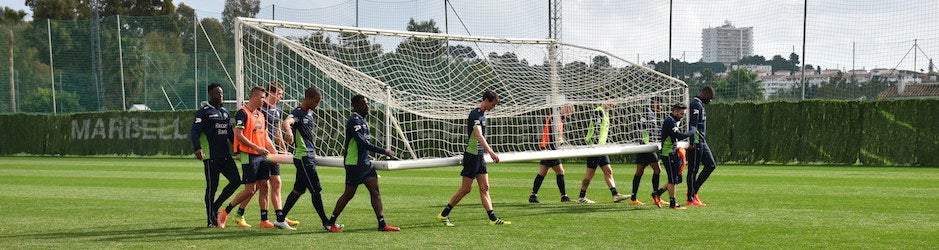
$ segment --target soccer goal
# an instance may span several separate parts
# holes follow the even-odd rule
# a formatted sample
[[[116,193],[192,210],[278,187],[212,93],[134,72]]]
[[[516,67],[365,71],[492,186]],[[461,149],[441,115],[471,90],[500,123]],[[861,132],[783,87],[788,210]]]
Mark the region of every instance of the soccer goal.
[[[250,87],[276,81],[285,85],[285,99],[302,100],[304,88],[315,86],[323,92],[324,99],[316,112],[317,158],[320,166],[342,166],[342,150],[346,120],[351,113],[349,99],[357,93],[369,99],[372,111],[367,118],[371,127],[373,143],[394,150],[400,159],[375,159],[376,168],[390,170],[459,165],[467,141],[466,122],[469,112],[479,104],[483,90],[490,89],[500,94],[501,103],[487,114],[487,140],[504,162],[652,152],[658,149],[658,142],[641,144],[640,120],[652,96],[662,97],[664,103],[687,102],[688,95],[685,83],[603,51],[546,39],[518,39],[466,36],[346,27],[243,18],[239,18],[235,29],[237,98],[239,105]],[[607,143],[600,145],[589,144],[586,140],[597,106],[608,104],[607,111],[611,126]],[[555,150],[543,150],[540,144],[547,125],[554,139]],[[574,108],[563,117],[563,134],[557,134],[560,119],[546,119],[562,117],[559,110],[565,106]],[[669,111],[663,109],[656,113],[661,119]],[[287,112],[295,107],[280,107]]]

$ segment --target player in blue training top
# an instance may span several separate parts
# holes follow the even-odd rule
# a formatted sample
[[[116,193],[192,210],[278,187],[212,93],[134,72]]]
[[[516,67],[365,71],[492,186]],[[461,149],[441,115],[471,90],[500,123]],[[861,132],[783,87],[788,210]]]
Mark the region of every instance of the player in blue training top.
[[[336,224],[337,218],[348,203],[354,196],[359,185],[364,183],[370,194],[371,204],[377,218],[379,231],[400,231],[400,228],[389,225],[385,221],[377,174],[373,166],[368,152],[378,152],[394,158],[394,152],[374,145],[369,142],[369,128],[366,118],[369,112],[369,106],[366,98],[362,95],[355,95],[350,99],[353,111],[346,124],[344,155],[344,162],[346,175],[345,190],[338,200],[328,223],[330,232],[342,232],[340,226]]]
[[[669,207],[675,209],[685,209],[675,201],[675,185],[682,183],[681,176],[682,166],[684,162],[684,156],[679,152],[683,152],[677,146],[676,141],[690,137],[695,133],[696,128],[692,127],[688,132],[680,132],[680,120],[684,117],[687,107],[682,103],[676,103],[672,108],[670,115],[665,118],[660,131],[661,137],[661,155],[666,171],[668,180],[666,185],[652,193],[653,202],[659,207],[663,206],[660,197],[666,190],[669,194]]]
[[[283,126],[288,132],[285,137],[286,140],[293,140],[294,144],[294,164],[297,169],[295,183],[291,192],[287,197],[283,208],[284,218],[288,215],[290,211],[302,195],[308,190],[310,191],[313,206],[320,218],[323,228],[328,230],[329,220],[325,213],[321,194],[322,188],[317,171],[316,162],[316,152],[314,142],[315,121],[314,112],[317,107],[323,98],[321,91],[314,87],[305,89],[303,100],[299,106],[291,112],[287,119],[284,120]]]
[[[541,148],[547,150],[556,150],[555,144],[559,145],[564,143],[564,120],[569,119],[574,110],[573,104],[566,104],[558,110],[558,115],[552,114],[546,117],[540,145]],[[560,159],[548,159],[539,161],[539,169],[533,183],[532,193],[529,198],[529,202],[534,203],[540,203],[537,197],[538,192],[547,173],[548,169],[552,169],[556,175],[556,182],[561,195],[561,202],[573,202],[566,194],[566,187],[564,178],[565,172]],[[553,117],[557,116],[557,137],[554,136],[555,125]]]
[[[204,199],[206,208],[208,227],[224,228],[224,221],[218,222],[217,212],[219,208],[240,186],[240,178],[237,167],[232,156],[231,143],[234,135],[229,112],[222,105],[223,91],[219,83],[213,83],[207,86],[208,103],[203,105],[195,114],[195,120],[191,128],[190,138],[193,146],[196,159],[204,161],[204,173],[206,180],[206,186]],[[216,200],[215,195],[219,182],[219,174],[224,175],[228,182]]]
[[[715,94],[714,88],[706,85],[701,91],[690,103],[690,114],[689,125],[696,128],[697,132],[693,139],[691,152],[689,154],[689,164],[687,176],[688,186],[686,205],[695,206],[707,206],[698,197],[699,189],[712,173],[716,167],[716,163],[707,143],[706,136],[706,113],[703,105],[710,103]],[[698,170],[702,163],[704,167],[699,175]]]
[[[482,100],[477,107],[471,111],[467,119],[467,125],[466,129],[467,137],[467,147],[463,154],[463,158],[462,162],[463,168],[461,172],[462,180],[460,188],[456,191],[440,214],[437,215],[437,220],[447,226],[454,226],[451,222],[448,216],[451,211],[460,201],[464,196],[470,192],[475,178],[479,186],[479,190],[482,206],[486,211],[490,220],[489,225],[504,225],[512,223],[497,217],[493,211],[492,204],[489,192],[489,187],[488,171],[483,154],[484,150],[492,159],[496,163],[500,161],[499,157],[491,148],[485,137],[486,133],[486,121],[485,112],[493,109],[500,101],[498,95],[494,92],[490,90],[485,90],[482,95]]]
[[[652,180],[652,190],[659,190],[660,175],[659,156],[654,152],[649,153],[641,153],[636,156],[636,169],[632,183],[632,190],[631,199],[628,203],[632,205],[644,205],[644,203],[637,199],[637,194],[644,170],[648,165],[653,169]],[[640,144],[651,144],[653,138],[659,138],[659,125],[656,113],[661,110],[661,97],[655,96],[649,99],[649,107],[645,109],[644,113],[640,119],[636,130],[641,139]],[[654,204],[660,206],[662,204]]]
[[[619,202],[623,200],[629,199],[630,195],[625,195],[618,193],[615,184],[610,160],[607,155],[587,157],[587,169],[583,178],[578,201],[580,203],[591,204],[596,202],[586,198],[586,192],[598,166],[603,172],[605,181],[612,195],[614,202]],[[589,124],[588,133],[585,139],[588,144],[601,145],[606,144],[609,133],[610,121],[608,110],[613,107],[612,96],[608,96],[609,100],[594,109],[593,119]]]

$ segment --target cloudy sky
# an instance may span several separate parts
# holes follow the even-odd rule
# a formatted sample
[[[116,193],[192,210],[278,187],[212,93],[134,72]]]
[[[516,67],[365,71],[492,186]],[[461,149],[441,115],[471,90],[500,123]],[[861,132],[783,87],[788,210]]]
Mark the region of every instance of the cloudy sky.
[[[916,68],[925,69],[927,58],[939,57],[939,30],[933,27],[939,20],[939,1],[894,0],[890,1],[861,0],[857,1],[809,1],[806,37],[806,63],[841,69],[862,68],[888,68],[913,69],[916,59]],[[312,1],[262,0],[259,18],[353,26],[399,30],[403,30],[409,18],[420,20],[434,19],[440,27],[454,34],[526,38],[548,38],[548,1],[540,0],[501,1],[495,0],[450,0],[450,10],[444,14],[444,0],[358,0],[359,18],[356,18],[356,0],[322,0]],[[740,0],[697,1],[691,0],[675,0],[672,10],[672,57],[697,62],[701,57],[701,30],[730,22],[737,27],[754,27],[754,53],[769,58],[774,55],[802,54],[803,0],[756,1]],[[630,61],[665,60],[669,55],[669,1],[562,0],[562,41],[608,51]],[[184,3],[196,9],[200,17],[220,17],[225,0],[175,0],[175,4]],[[22,0],[0,0],[0,5],[27,10]],[[912,51],[915,42],[919,47]]]

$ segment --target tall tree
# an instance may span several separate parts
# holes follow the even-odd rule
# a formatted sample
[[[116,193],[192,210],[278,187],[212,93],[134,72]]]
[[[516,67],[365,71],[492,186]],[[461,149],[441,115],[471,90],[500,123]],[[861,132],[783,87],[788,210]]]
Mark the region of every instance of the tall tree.
[[[260,0],[226,0],[222,15],[223,15],[222,26],[225,31],[231,34],[234,30],[234,20],[238,17],[255,17],[260,10]]]
[[[728,77],[718,84],[721,88],[715,90],[718,93],[726,93],[721,96],[726,100],[734,101],[761,100],[763,99],[763,92],[761,86],[761,81],[757,75],[746,69],[737,69],[728,72]]]
[[[22,10],[15,10],[8,7],[3,7],[3,12],[0,16],[0,24],[7,25],[19,24],[24,22],[24,17],[28,14]]]

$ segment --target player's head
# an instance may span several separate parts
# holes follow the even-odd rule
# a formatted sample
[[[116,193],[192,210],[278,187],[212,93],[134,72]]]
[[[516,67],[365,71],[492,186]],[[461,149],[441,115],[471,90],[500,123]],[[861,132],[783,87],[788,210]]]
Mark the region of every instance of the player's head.
[[[263,102],[264,102],[267,97],[267,92],[264,87],[256,86],[252,87],[249,93],[249,99],[248,104],[250,108],[259,108]]]
[[[654,111],[658,111],[662,109],[661,108],[662,97],[658,96],[652,96],[654,97],[650,98],[650,108],[654,110]]]
[[[363,117],[366,117],[369,112],[369,106],[367,100],[363,95],[357,94],[352,97],[350,101],[352,107],[352,111],[357,113]]]
[[[608,92],[604,92],[603,97],[604,95],[605,99],[603,103],[600,105],[604,108],[602,109],[609,109],[615,106],[615,101],[616,97],[612,92],[606,91]]]
[[[687,107],[684,103],[676,103],[672,105],[672,109],[671,111],[672,115],[678,118],[679,119],[683,118],[685,114],[685,109],[686,111]]]
[[[223,96],[223,91],[219,83],[212,83],[207,86],[207,95],[209,99],[209,103],[213,106],[218,107],[222,104]]]
[[[483,111],[487,111],[493,109],[500,102],[499,95],[493,91],[488,89],[482,93],[482,102],[480,106],[481,110]]]
[[[704,104],[708,104],[713,98],[715,94],[715,90],[710,86],[704,86],[698,96]]]
[[[280,83],[276,81],[271,81],[267,86],[268,97],[266,101],[269,105],[273,105],[277,104],[281,100],[283,93],[283,85]]]
[[[312,87],[305,89],[303,103],[302,101],[301,106],[307,109],[315,109],[319,104],[322,99],[322,94],[320,90],[315,87]]]
[[[563,116],[568,118],[576,111],[574,105],[571,103],[565,103],[560,109],[559,113]]]

